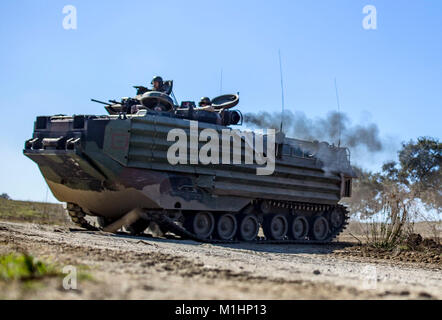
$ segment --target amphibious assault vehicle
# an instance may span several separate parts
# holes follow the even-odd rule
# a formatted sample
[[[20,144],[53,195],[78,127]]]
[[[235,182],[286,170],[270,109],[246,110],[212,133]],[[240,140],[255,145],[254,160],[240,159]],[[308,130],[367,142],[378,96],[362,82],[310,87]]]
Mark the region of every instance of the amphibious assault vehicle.
[[[184,102],[179,106],[165,93],[146,90],[142,87],[136,87],[138,91],[135,97],[104,103],[109,115],[39,116],[35,121],[33,137],[25,143],[24,154],[36,162],[52,192],[59,201],[66,202],[68,212],[74,222],[84,228],[93,230],[97,229],[86,217],[97,217],[100,228],[111,232],[123,228],[134,234],[141,233],[154,222],[162,231],[204,242],[265,241],[276,243],[328,243],[346,227],[348,216],[347,209],[338,203],[344,197],[350,197],[353,174],[348,150],[323,142],[291,139],[278,132],[273,142],[266,133],[252,133],[253,138],[261,137],[264,146],[260,149],[231,126],[242,124],[242,113],[233,109],[239,102],[239,95],[225,95],[214,99],[212,112],[197,109],[193,102]],[[232,133],[217,143],[219,147],[228,140],[228,150],[245,159],[247,152],[273,159],[268,153],[274,148],[274,172],[266,175],[257,175],[257,169],[263,166],[256,163],[231,163],[220,159],[219,164],[205,164],[191,160],[192,154],[199,153],[209,139],[201,139],[200,134],[208,128],[212,134]],[[170,163],[170,148],[177,142],[167,137],[173,129],[181,129],[188,136],[196,135],[200,137],[196,144],[184,145],[184,157],[180,163]],[[230,141],[239,141],[239,149],[235,151]],[[198,128],[193,133],[191,127],[196,124]]]

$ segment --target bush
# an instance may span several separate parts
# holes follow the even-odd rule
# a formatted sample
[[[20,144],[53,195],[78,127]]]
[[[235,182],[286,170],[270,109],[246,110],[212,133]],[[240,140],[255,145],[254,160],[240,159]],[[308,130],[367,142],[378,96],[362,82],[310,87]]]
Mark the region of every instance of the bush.
[[[403,144],[401,149],[398,153],[398,162],[392,161],[384,164],[381,171],[374,173],[365,171],[360,168],[355,168],[358,178],[354,184],[353,197],[344,201],[349,207],[352,214],[358,214],[361,220],[369,221],[366,232],[368,244],[377,247],[392,248],[402,243],[407,236],[413,232],[413,223],[419,215],[423,203],[426,210],[434,210],[438,212],[435,221],[439,221],[441,217],[442,201],[440,186],[442,182],[442,172],[441,168],[442,158],[442,145],[437,138],[421,137],[416,142],[412,141]],[[439,236],[435,233],[435,239]]]
[[[11,199],[7,193],[4,193],[0,195],[0,198],[8,200],[12,200]]]
[[[13,280],[29,280],[41,278],[51,276],[55,276],[59,275],[54,266],[46,264],[36,259],[32,256],[26,253],[20,254],[13,253],[9,254],[0,256],[0,280],[6,281]]]

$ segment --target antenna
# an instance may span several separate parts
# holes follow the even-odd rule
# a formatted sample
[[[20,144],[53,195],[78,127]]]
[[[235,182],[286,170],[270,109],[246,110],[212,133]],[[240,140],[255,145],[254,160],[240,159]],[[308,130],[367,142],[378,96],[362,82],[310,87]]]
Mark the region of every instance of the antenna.
[[[338,111],[339,122],[338,127],[338,134],[339,138],[338,143],[338,147],[340,147],[341,143],[341,118],[340,107],[339,92],[338,94],[337,80],[335,76],[334,82],[335,86],[336,96]]]
[[[221,68],[220,81],[220,95],[222,95],[223,87],[223,68]]]
[[[283,132],[283,128],[284,110],[284,89],[283,78],[282,65],[281,54],[280,50],[278,51],[279,57],[280,74],[281,86],[281,98],[282,108],[281,119],[280,132]]]

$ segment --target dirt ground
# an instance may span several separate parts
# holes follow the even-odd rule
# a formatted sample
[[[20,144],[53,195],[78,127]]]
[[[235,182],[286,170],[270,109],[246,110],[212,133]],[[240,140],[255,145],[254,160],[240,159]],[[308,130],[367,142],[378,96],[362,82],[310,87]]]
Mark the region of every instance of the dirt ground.
[[[28,287],[16,282],[0,283],[0,298],[5,299],[442,299],[442,263],[420,264],[344,254],[349,245],[344,243],[335,243],[327,246],[297,245],[234,244],[224,245],[203,244],[184,240],[113,235],[100,232],[70,231],[69,227],[6,222],[0,222],[0,253],[13,252],[27,252],[41,259],[62,267],[68,265],[86,267],[91,279],[79,281],[77,290],[65,290],[62,286],[62,277],[43,280],[38,286]]]

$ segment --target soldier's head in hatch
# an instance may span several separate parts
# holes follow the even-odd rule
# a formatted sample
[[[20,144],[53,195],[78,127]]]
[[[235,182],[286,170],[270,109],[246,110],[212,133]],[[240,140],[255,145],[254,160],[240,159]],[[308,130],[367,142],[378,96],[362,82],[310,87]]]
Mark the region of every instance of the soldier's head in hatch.
[[[160,91],[163,85],[163,81],[162,77],[158,76],[155,76],[152,81],[151,83],[153,87],[154,90],[159,91]]]
[[[211,106],[211,104],[212,104],[210,99],[207,97],[202,97],[199,103],[199,106],[202,107]]]

